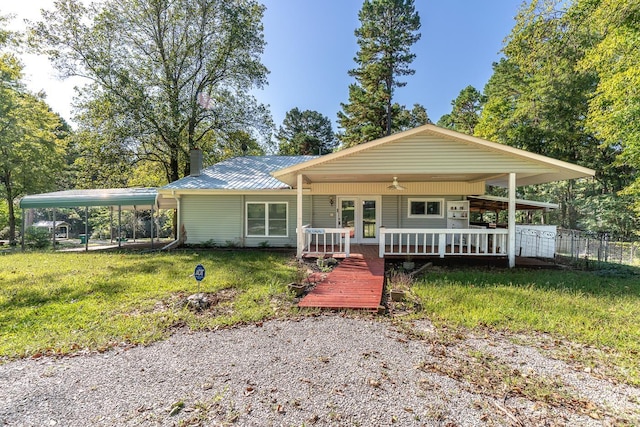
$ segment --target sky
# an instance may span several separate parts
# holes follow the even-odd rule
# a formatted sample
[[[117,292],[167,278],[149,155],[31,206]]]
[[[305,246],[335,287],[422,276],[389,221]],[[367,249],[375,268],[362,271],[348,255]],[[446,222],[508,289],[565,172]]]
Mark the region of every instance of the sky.
[[[342,103],[348,102],[348,85],[354,81],[347,73],[354,68],[357,43],[354,30],[359,27],[358,13],[362,5],[362,0],[261,0],[266,7],[263,21],[266,46],[262,59],[265,66],[269,69],[268,86],[253,93],[259,101],[269,105],[275,125],[280,126],[287,111],[296,107],[302,110],[315,110],[328,117],[337,129],[336,119]],[[430,119],[435,123],[442,115],[451,112],[451,101],[469,84],[481,91],[492,73],[492,63],[499,60],[503,41],[515,23],[514,18],[522,0],[414,0],[421,19],[421,38],[412,48],[417,57],[411,65],[416,74],[402,79],[408,83],[405,87],[396,89],[393,101],[411,108],[416,102],[425,106]],[[44,90],[47,94],[46,100],[53,109],[72,123],[71,105],[74,93],[73,86],[83,83],[80,79],[60,81],[46,58],[33,55],[23,55],[27,87],[34,92]],[[24,19],[38,20],[40,8],[50,8],[54,0],[0,0],[0,15],[15,14],[10,28],[25,30]]]

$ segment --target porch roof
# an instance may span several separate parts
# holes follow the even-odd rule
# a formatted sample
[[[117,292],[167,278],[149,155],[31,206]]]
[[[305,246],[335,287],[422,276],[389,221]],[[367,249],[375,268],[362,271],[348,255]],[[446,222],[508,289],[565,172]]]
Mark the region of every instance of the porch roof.
[[[470,210],[487,210],[496,212],[497,211],[508,210],[508,198],[488,195],[482,196],[469,196],[466,198],[470,201]],[[520,199],[516,199],[516,210],[546,210],[557,209],[560,205],[553,203],[535,201]]]
[[[306,183],[357,182],[392,182],[394,175],[401,182],[484,182],[491,185],[507,187],[509,173],[516,172],[518,186],[595,176],[594,170],[501,144],[435,126],[429,124],[320,157],[272,172],[272,176],[292,187],[296,186],[296,175],[303,174]]]

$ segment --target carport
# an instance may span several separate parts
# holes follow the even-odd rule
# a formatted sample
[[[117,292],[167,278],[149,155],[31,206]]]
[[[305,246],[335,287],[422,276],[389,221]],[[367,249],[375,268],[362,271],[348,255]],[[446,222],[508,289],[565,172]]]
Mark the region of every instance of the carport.
[[[56,222],[55,209],[67,207],[85,207],[85,250],[88,251],[89,240],[88,233],[88,215],[89,207],[109,207],[113,209],[118,208],[118,236],[120,236],[122,227],[121,220],[121,210],[151,210],[152,218],[156,210],[156,202],[157,192],[156,188],[117,188],[115,189],[94,189],[61,191],[34,195],[28,195],[22,198],[19,205],[22,210],[21,243],[24,252],[25,246],[25,209],[40,208],[53,208],[53,221]],[[154,221],[151,221],[151,245],[153,248],[154,230]],[[118,246],[121,247],[121,239],[118,239]],[[52,237],[55,246],[55,232]]]

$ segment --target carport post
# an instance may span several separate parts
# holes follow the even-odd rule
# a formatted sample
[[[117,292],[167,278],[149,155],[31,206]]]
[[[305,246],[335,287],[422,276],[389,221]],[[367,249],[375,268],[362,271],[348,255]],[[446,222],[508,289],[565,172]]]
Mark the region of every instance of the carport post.
[[[151,206],[151,229],[150,227],[151,235],[151,249],[155,248],[154,247],[154,208],[155,207]]]
[[[121,223],[121,205],[119,205],[118,208],[118,234],[117,238],[118,242],[118,246],[120,249],[121,245],[122,234]]]
[[[88,206],[85,206],[85,251],[88,251],[88,244],[89,240],[88,231]]]
[[[22,252],[26,251],[25,250],[25,210],[23,207],[22,211],[21,230],[21,244]]]
[[[55,208],[56,207],[52,208],[52,217],[53,221],[52,232],[52,242],[53,250],[55,250],[56,238],[56,212]]]

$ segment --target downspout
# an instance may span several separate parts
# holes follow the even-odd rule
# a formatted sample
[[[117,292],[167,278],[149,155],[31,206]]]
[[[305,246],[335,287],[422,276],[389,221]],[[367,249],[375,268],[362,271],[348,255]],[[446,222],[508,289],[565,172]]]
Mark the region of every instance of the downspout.
[[[507,244],[508,252],[508,258],[509,268],[514,268],[516,259],[516,211],[516,173],[509,173],[508,190],[508,246]]]

